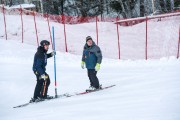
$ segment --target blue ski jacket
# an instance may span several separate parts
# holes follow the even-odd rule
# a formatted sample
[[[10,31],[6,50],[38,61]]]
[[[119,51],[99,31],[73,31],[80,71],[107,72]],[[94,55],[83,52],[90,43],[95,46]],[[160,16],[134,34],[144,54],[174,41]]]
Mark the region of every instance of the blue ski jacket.
[[[47,58],[53,57],[52,56],[50,52],[48,55],[46,50],[44,50],[44,48],[40,46],[41,47],[38,47],[37,51],[34,57],[34,59],[33,68],[32,68],[34,72],[36,72],[40,75],[41,75],[45,74],[47,62]]]
[[[95,67],[97,63],[101,64],[102,60],[102,53],[100,49],[94,42],[93,40],[93,45],[89,47],[86,42],[86,44],[85,44],[82,57],[82,61],[84,61],[86,65],[86,68],[89,69],[95,69]]]

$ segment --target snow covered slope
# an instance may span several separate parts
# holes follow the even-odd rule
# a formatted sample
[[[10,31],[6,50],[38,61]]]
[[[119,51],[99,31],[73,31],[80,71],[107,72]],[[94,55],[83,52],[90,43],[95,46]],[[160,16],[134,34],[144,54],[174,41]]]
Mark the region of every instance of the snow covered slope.
[[[179,78],[180,64],[180,60],[178,60],[174,57],[167,58],[163,58],[159,60],[147,60],[149,61],[139,60],[133,61],[129,60],[125,61],[121,60],[104,59],[98,74],[99,79],[101,84],[104,86],[115,84],[117,85],[113,88],[93,93],[85,95],[62,99],[58,99],[37,104],[18,109],[12,107],[27,102],[33,95],[33,94],[36,81],[32,71],[33,57],[36,50],[35,45],[23,44],[14,40],[10,40],[6,41],[0,38],[0,93],[1,91],[0,100],[0,120],[55,120],[180,120],[179,110],[180,112],[180,82]],[[80,92],[85,90],[89,85],[86,70],[82,70],[80,66],[81,56],[77,56],[61,52],[57,52],[57,70],[58,94]],[[49,95],[54,95],[53,58],[48,60],[47,71],[51,78],[51,84],[49,90]]]
[[[177,54],[179,35],[179,26],[180,16],[174,16],[176,17],[164,18],[160,21],[157,19],[148,21],[148,58],[151,59],[165,57],[176,56]],[[121,59],[145,59],[145,43],[146,37],[145,22],[132,26],[126,27],[121,26],[119,27],[120,39],[121,55]],[[66,25],[67,43],[68,48],[68,52],[79,55],[82,53],[82,49],[85,42],[85,38],[91,35],[96,43],[96,22],[93,23],[88,23],[72,25]],[[117,28],[116,24],[109,22],[98,22],[98,26],[99,46],[101,47],[104,57],[109,58],[118,58],[118,45],[117,32]],[[6,15],[7,27],[8,39],[11,39],[21,41],[21,17],[16,15]],[[27,16],[23,15],[24,33],[24,42],[28,44],[37,45],[36,40],[36,34],[34,24],[34,20],[32,16]],[[50,21],[50,26],[55,26],[55,37],[57,45],[57,50],[63,52],[65,51],[64,32],[64,25]],[[39,41],[45,39],[50,40],[48,25],[47,20],[36,17],[37,24],[37,28]],[[4,27],[4,22],[3,14],[0,13],[0,27],[1,25],[0,33],[0,37],[5,40]]]

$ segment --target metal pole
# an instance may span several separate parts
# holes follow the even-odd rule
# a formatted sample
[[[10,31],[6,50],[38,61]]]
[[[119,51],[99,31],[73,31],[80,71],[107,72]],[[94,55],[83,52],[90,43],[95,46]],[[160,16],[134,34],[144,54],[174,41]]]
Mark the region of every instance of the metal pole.
[[[96,15],[96,28],[97,40],[97,46],[98,44],[98,17]]]
[[[37,44],[39,46],[38,38],[38,34],[37,29],[35,16],[35,12],[33,10],[34,20],[35,30],[36,32]]]
[[[65,51],[68,52],[67,44],[66,33],[65,18],[64,14],[63,16],[62,14],[64,28],[64,32],[65,44]]]
[[[179,54],[180,44],[180,25],[179,27],[179,39],[178,46],[177,59],[179,58]]]
[[[22,44],[24,41],[24,29],[23,24],[22,11],[22,6],[20,5],[21,17],[22,30]]]
[[[49,21],[49,15],[47,13],[47,18],[48,26],[50,37],[51,42],[52,46],[53,49],[53,47],[52,38],[51,33]]]
[[[6,23],[5,11],[4,8],[5,10],[4,6],[4,4],[2,9],[3,9],[4,22],[5,30],[5,35],[7,41],[7,36]]]
[[[148,54],[147,48],[148,46],[148,37],[147,32],[148,34],[148,26],[147,25],[148,19],[147,15],[146,18],[146,46],[145,44],[146,48],[145,46],[145,52],[146,60],[148,59],[147,55],[148,57],[147,53]]]
[[[54,70],[55,84],[55,98],[59,97],[57,95],[57,88],[56,75],[56,55],[54,55]],[[52,27],[53,41],[53,49],[55,52],[55,41],[54,30],[54,26]]]
[[[117,24],[117,31],[118,43],[118,56],[120,60],[120,43],[119,30],[118,22],[116,24]],[[117,22],[118,20],[118,18],[117,16]]]

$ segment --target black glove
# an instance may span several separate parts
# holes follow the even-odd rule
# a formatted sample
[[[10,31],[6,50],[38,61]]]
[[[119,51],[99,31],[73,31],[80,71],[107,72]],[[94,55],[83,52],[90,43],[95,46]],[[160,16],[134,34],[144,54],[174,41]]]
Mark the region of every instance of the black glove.
[[[56,55],[56,51],[52,51],[54,52],[51,52],[51,56],[52,56]]]

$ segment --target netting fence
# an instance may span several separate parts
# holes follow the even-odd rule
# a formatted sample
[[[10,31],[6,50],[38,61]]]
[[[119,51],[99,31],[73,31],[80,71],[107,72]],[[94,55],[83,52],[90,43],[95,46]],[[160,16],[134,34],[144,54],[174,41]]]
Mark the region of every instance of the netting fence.
[[[89,35],[93,37],[94,41],[99,45],[103,53],[103,56],[108,58],[123,59],[155,59],[165,57],[175,56],[179,59],[180,33],[180,12],[166,14],[162,15],[152,16],[130,19],[110,18],[88,17],[74,16],[54,15],[44,14],[26,10],[21,8],[17,9],[7,9],[2,6],[1,5],[0,9],[2,21],[5,26],[1,26],[1,30],[4,27],[4,33],[1,33],[1,37],[5,38],[7,41],[9,38],[13,39],[17,39],[23,43],[35,44],[39,45],[40,40],[47,39],[52,42],[51,30],[51,26],[55,26],[55,37],[57,40],[57,49],[62,52],[67,52],[81,55],[83,47],[85,43],[85,37]],[[14,20],[14,18],[16,22],[9,22]]]

